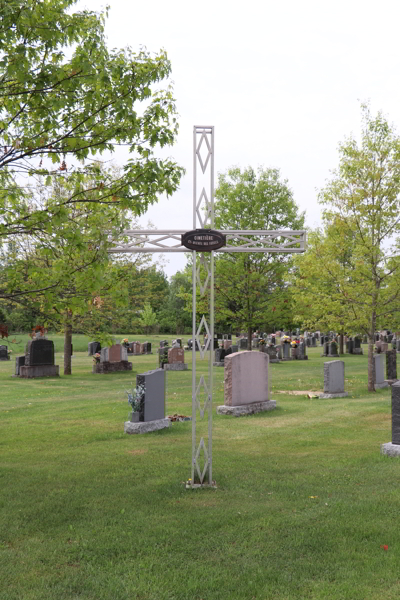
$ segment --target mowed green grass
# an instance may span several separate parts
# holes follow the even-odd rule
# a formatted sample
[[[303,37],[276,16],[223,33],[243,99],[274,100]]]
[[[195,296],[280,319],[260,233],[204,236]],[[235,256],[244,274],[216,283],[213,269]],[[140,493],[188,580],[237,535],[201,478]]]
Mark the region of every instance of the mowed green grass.
[[[133,373],[92,375],[92,359],[86,356],[87,338],[74,336],[73,375],[56,379],[20,380],[12,377],[14,361],[0,363],[0,600],[85,600],[352,599],[397,599],[400,592],[400,460],[380,456],[380,444],[391,440],[390,390],[366,393],[367,357],[345,356],[347,398],[323,400],[291,395],[286,392],[323,390],[323,361],[320,348],[309,350],[310,360],[271,364],[271,398],[278,400],[276,411],[244,417],[213,416],[213,473],[218,489],[185,490],[184,482],[190,475],[191,445],[191,422],[175,423],[170,429],[141,436],[127,436],[122,429],[130,411],[124,392],[137,373],[157,367],[157,355],[131,358]],[[168,372],[167,413],[191,414],[191,354],[186,354],[189,372]],[[223,402],[223,368],[214,368],[214,408]],[[50,336],[56,343],[56,363],[62,368],[62,337]],[[207,362],[198,360],[199,373],[206,373]],[[154,345],[165,336],[149,336]]]

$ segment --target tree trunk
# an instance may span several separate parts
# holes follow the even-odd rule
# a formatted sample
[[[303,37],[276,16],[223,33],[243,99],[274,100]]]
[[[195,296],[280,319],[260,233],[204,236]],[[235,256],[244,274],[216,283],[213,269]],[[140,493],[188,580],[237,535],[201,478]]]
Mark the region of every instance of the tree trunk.
[[[340,333],[339,342],[339,354],[342,355],[344,354],[344,334],[342,333]]]
[[[252,328],[250,325],[248,328],[248,350],[252,351]]]
[[[370,330],[368,334],[368,391],[375,391],[375,369],[374,352],[375,338],[376,318],[376,314],[374,310],[371,317]]]
[[[67,311],[65,320],[64,325],[64,375],[71,375],[72,372],[71,367],[71,354],[72,332],[72,325],[70,320],[71,314]]]

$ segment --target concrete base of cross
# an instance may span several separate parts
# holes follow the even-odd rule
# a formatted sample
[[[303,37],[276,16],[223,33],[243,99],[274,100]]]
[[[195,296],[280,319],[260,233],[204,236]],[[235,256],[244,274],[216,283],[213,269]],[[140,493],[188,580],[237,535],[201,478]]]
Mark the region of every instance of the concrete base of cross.
[[[276,408],[276,400],[270,400],[263,402],[257,402],[249,404],[237,406],[230,406],[222,405],[217,407],[217,414],[239,416],[258,413],[260,412],[272,410]]]
[[[128,421],[124,423],[124,433],[133,434],[137,434],[146,433],[170,427],[171,421],[167,418],[144,422],[140,422],[136,423]]]
[[[394,444],[392,442],[388,442],[390,443],[381,444],[381,454],[383,454],[389,456],[400,456],[400,445]]]

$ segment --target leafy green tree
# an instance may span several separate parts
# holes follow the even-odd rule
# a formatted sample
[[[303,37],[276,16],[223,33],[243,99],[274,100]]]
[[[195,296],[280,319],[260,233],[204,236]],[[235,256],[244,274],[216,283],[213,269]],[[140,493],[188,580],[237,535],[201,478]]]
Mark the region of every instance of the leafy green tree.
[[[252,331],[261,326],[270,327],[291,319],[287,312],[287,306],[290,301],[288,286],[288,273],[292,262],[290,257],[273,253],[221,253],[216,256],[215,294],[216,322],[221,319],[234,327],[247,329],[250,350]],[[304,214],[300,213],[286,180],[281,180],[279,169],[265,169],[259,168],[257,172],[250,168],[242,170],[236,167],[219,176],[219,182],[215,194],[215,225],[217,229],[250,230],[302,229],[304,222]]]
[[[312,242],[310,254],[299,260],[299,273],[302,281],[312,278],[320,299],[316,300],[312,290],[304,291],[311,304],[332,317],[332,324],[340,322],[345,330],[365,333],[368,337],[368,391],[374,391],[374,335],[377,328],[395,319],[400,310],[400,138],[381,112],[373,119],[367,106],[363,106],[363,126],[360,144],[352,136],[339,146],[339,166],[332,179],[320,193],[320,202],[326,207],[324,211],[325,232],[316,235]]]
[[[157,324],[157,315],[153,310],[150,303],[146,302],[141,313],[140,323],[145,329],[146,334],[150,332],[153,327]]]
[[[130,210],[135,216],[141,213],[163,193],[170,194],[176,190],[183,170],[171,159],[161,160],[155,156],[155,147],[173,144],[177,131],[176,113],[171,88],[162,89],[158,84],[169,77],[170,63],[164,51],[154,57],[144,50],[136,54],[131,49],[111,50],[107,48],[104,32],[105,15],[85,10],[72,12],[77,0],[0,0],[0,244],[11,244],[22,235],[35,237],[35,245],[40,237],[48,245],[51,238],[56,248],[55,232],[68,225],[72,208],[85,205],[89,208],[94,204],[116,209]],[[89,158],[113,150],[118,146],[126,146],[130,152],[130,157],[117,177]],[[32,179],[42,177],[49,188],[54,189],[55,181],[68,178],[68,195],[48,194],[46,204],[36,203],[31,193]],[[46,294],[47,284],[33,290],[28,276],[22,288],[2,282],[0,286],[0,298],[19,298],[25,293]],[[77,250],[85,243],[77,229],[75,236]]]

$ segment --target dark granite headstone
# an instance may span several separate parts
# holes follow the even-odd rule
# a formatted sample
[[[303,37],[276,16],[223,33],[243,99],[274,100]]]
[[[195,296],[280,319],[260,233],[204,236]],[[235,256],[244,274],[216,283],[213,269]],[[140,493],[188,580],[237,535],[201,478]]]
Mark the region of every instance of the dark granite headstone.
[[[31,341],[27,343],[26,347],[25,356],[25,366],[48,365],[54,365],[54,343],[52,340],[42,339],[37,339]]]
[[[329,356],[337,356],[338,354],[338,347],[336,342],[331,342],[329,346]]]
[[[18,356],[20,357],[16,357],[15,371],[15,375],[18,376],[20,375],[20,367],[25,365],[25,356]]]
[[[222,362],[227,354],[229,354],[229,352],[223,348],[219,348],[215,350],[215,362]],[[230,349],[231,348],[227,349],[230,350]]]
[[[352,339],[348,340],[348,352],[351,354],[353,354],[354,348],[354,341],[355,340]]]
[[[8,347],[5,345],[0,345],[0,360],[5,361],[5,360],[9,360]]]
[[[99,342],[93,341],[88,344],[88,356],[92,356],[97,353],[100,353],[101,349],[101,345]]]
[[[137,386],[144,386],[144,392],[142,396],[139,421],[146,422],[165,418],[165,386],[166,378],[164,369],[157,369],[137,375],[136,380]]]
[[[386,353],[386,371],[387,379],[390,380],[397,380],[397,354],[396,350],[388,350]]]
[[[400,382],[396,382],[391,386],[392,394],[392,444],[400,445]]]
[[[242,350],[246,350],[248,345],[248,341],[247,338],[240,338],[240,349]]]

